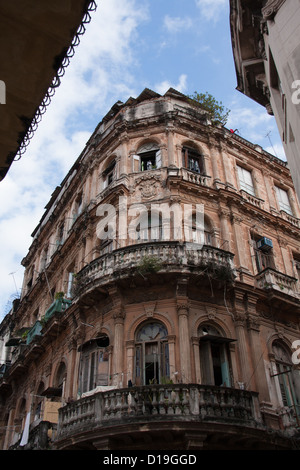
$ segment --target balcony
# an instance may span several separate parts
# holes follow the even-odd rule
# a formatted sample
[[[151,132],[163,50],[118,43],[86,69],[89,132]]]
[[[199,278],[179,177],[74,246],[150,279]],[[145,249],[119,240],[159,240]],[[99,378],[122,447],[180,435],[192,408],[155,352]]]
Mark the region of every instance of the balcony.
[[[136,426],[147,426],[158,432],[167,423],[168,431],[182,429],[188,432],[189,428],[212,430],[215,424],[220,425],[228,425],[233,433],[245,432],[245,429],[255,430],[264,428],[262,424],[257,394],[244,390],[193,384],[172,384],[168,385],[153,385],[112,390],[94,394],[67,405],[59,409],[59,418],[57,440],[56,444],[58,448],[64,448],[64,442],[68,442],[80,433],[80,441],[89,440],[89,432],[94,438],[98,434],[104,436],[107,429],[107,434],[112,433],[115,438],[119,434],[127,434],[128,440],[131,432],[136,432]],[[224,434],[224,426],[221,430]]]
[[[297,288],[297,279],[295,278],[279,272],[271,268],[266,268],[261,272],[256,275],[256,284],[258,288],[274,291],[278,293],[288,295],[300,300],[300,296],[299,292]]]
[[[44,317],[44,320],[47,321],[54,315],[57,313],[61,313],[65,311],[70,305],[71,304],[71,300],[66,299],[62,298],[59,298],[55,300],[47,310]]]
[[[227,280],[232,281],[236,277],[233,261],[234,255],[230,252],[211,246],[204,245],[202,246],[190,243],[183,243],[176,241],[156,242],[142,243],[128,246],[103,255],[94,260],[79,272],[77,278],[76,295],[80,295],[90,285],[107,283],[111,277],[111,279],[121,278],[130,275],[139,274],[142,261],[146,258],[154,260],[157,260],[157,269],[161,275],[163,273],[182,272],[195,272],[198,274],[209,272],[220,280]]]
[[[263,205],[264,201],[256,196],[255,196],[244,190],[241,190],[240,192],[243,198],[244,199],[251,204],[261,209],[263,208]]]
[[[26,344],[28,345],[32,342],[35,337],[37,337],[41,336],[42,325],[40,321],[36,321],[36,322],[34,325],[28,332],[26,340]]]

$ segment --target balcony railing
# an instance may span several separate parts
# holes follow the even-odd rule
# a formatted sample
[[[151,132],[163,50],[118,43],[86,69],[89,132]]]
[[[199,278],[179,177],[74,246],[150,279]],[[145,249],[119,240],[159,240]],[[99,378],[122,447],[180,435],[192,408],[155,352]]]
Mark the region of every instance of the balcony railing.
[[[26,342],[27,345],[31,343],[34,337],[39,336],[41,335],[42,325],[40,321],[36,321],[36,322],[33,327],[29,330],[27,335]]]
[[[257,287],[264,289],[270,289],[298,298],[300,301],[300,294],[297,288],[297,279],[287,275],[279,272],[271,268],[267,268],[263,270],[263,271],[256,275],[256,279]]]
[[[239,425],[243,427],[257,428],[262,425],[261,417],[259,409],[258,394],[244,390],[193,384],[172,384],[170,385],[155,385],[112,390],[95,394],[71,403],[59,409],[58,440],[64,439],[77,433],[102,428],[133,423],[165,420],[176,421],[219,422]]]
[[[196,244],[182,243],[175,241],[157,241],[132,245],[112,251],[101,256],[90,263],[78,273],[77,282],[76,295],[78,295],[84,287],[90,283],[103,279],[104,280],[108,276],[125,273],[126,275],[131,270],[138,270],[141,262],[146,257],[158,260],[160,265],[160,272],[169,272],[177,269],[184,270],[213,271],[216,276],[220,279],[234,279],[235,273],[233,262],[234,255],[230,252],[211,246],[204,245],[198,249]]]
[[[70,306],[71,302],[71,300],[62,298],[58,298],[60,299],[56,299],[47,310],[44,317],[45,321],[47,321],[56,313],[60,313],[64,311]]]

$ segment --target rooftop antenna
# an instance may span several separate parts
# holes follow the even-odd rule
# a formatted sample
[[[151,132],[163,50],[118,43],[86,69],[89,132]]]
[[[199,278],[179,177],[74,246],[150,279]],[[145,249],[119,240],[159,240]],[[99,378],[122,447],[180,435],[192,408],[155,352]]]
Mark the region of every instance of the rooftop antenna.
[[[14,283],[16,290],[16,294],[19,295],[18,290],[16,283],[15,278],[14,276],[15,272],[11,272],[11,273],[8,274],[11,275],[12,275]]]
[[[270,144],[273,150],[275,156],[278,158],[275,150],[270,137],[271,131],[269,131],[266,135],[265,137],[268,137]]]

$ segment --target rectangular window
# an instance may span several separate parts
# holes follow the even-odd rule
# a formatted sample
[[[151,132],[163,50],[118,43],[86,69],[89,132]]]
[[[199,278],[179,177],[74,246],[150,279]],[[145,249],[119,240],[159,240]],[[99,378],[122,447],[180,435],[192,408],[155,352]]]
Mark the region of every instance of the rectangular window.
[[[275,189],[278,202],[280,210],[282,210],[286,212],[291,215],[293,215],[291,208],[287,191],[284,190],[276,186],[275,185]]]
[[[72,298],[73,296],[73,290],[74,274],[73,272],[69,272],[68,275],[67,293],[67,298]]]
[[[267,246],[261,246],[258,242],[263,238],[262,236],[252,235],[252,245],[254,250],[254,254],[257,271],[258,272],[260,272],[268,268],[275,269],[275,265],[274,258],[273,249]]]
[[[252,195],[255,196],[255,192],[251,172],[239,166],[237,166],[239,181],[241,190],[243,190]]]

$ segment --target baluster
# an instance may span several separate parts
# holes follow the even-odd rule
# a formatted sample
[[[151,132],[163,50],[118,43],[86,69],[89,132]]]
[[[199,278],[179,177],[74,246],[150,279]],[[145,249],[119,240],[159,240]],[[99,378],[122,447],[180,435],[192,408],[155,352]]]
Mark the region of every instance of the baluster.
[[[188,389],[186,388],[182,388],[183,397],[182,402],[183,410],[183,414],[189,414],[189,401],[187,397],[188,393]]]
[[[160,388],[159,391],[159,414],[166,414],[165,408],[164,404],[165,406],[164,399],[164,389]]]
[[[205,390],[204,388],[200,386],[199,389],[199,412],[202,417],[206,416],[207,412],[205,396]]]
[[[107,394],[104,394],[104,406],[103,419],[107,419],[109,416],[109,399]]]
[[[174,414],[174,409],[172,399],[172,388],[168,388],[167,391],[167,414],[172,415]]]
[[[122,408],[121,399],[121,392],[117,391],[116,390],[115,397],[115,405],[114,409],[115,409],[114,417],[120,418],[121,416],[121,406]]]
[[[151,414],[153,415],[157,415],[158,413],[158,405],[157,394],[157,390],[155,389],[153,389],[152,398],[152,409]]]
[[[174,391],[175,395],[175,413],[176,415],[180,415],[182,414],[182,410],[180,400],[180,389],[176,388]]]
[[[137,391],[136,389],[135,398],[136,410],[136,414],[139,415],[143,414],[143,400],[141,400],[140,392],[139,388]]]
[[[125,416],[129,414],[129,402],[128,404],[129,398],[129,393],[124,391],[121,395],[121,416]]]

